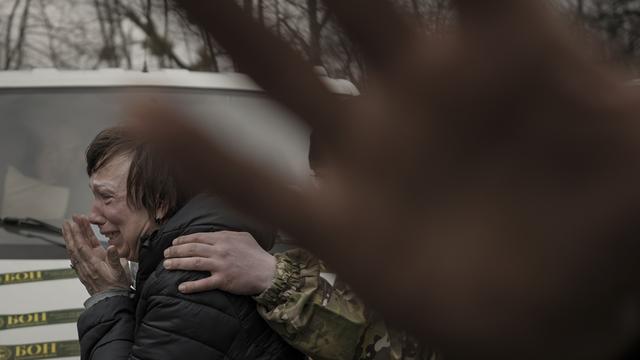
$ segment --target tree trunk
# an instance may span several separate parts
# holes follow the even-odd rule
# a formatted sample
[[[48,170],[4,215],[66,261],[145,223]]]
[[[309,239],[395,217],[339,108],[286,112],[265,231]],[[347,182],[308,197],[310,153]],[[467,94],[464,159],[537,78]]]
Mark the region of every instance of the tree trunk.
[[[309,28],[309,57],[312,64],[322,66],[321,32],[322,28],[320,22],[318,18],[318,0],[307,0],[307,12]]]
[[[141,19],[135,11],[121,2],[118,2],[122,14],[144,32],[151,44],[155,44],[158,50],[162,52],[160,55],[165,55],[180,68],[189,69],[189,65],[180,59],[176,53],[174,52],[167,39],[165,39],[157,32],[155,24],[151,16],[148,12],[145,15],[145,20]]]
[[[5,56],[4,69],[7,70],[10,68],[12,55],[12,40],[11,38],[14,18],[21,0],[15,0],[7,21],[6,31],[5,36]]]
[[[111,2],[107,2],[109,3],[105,3],[105,10],[108,30],[107,35],[109,40],[109,44],[111,53],[110,62],[111,62],[110,66],[114,67],[118,67],[120,64],[120,57],[117,51],[116,45],[116,32],[117,28],[116,21],[117,20],[114,14],[114,10],[112,7]]]
[[[164,14],[164,19],[163,38],[166,40],[170,39],[169,38],[169,7],[168,0],[164,0],[163,4]],[[163,63],[164,61],[165,55],[163,55]]]
[[[210,35],[206,30],[202,29],[201,31],[203,39],[205,43],[206,48],[209,55],[210,65],[210,69],[208,70],[215,72],[219,72],[219,65],[217,59],[213,42],[213,40]]]
[[[577,0],[576,9],[577,7],[577,13],[579,17],[582,17],[584,13],[584,1],[582,0]]]
[[[115,46],[115,20],[113,16],[113,11],[110,7],[109,2],[104,1],[94,0],[94,5],[96,12],[101,35],[102,35],[103,44],[99,56],[99,62],[105,61],[109,67],[116,67],[119,65],[119,61]]]
[[[26,0],[21,19],[21,23],[19,29],[19,34],[17,43],[15,49],[17,56],[16,64],[15,68],[18,69],[22,66],[23,57],[24,49],[24,45],[26,34],[27,23],[28,23],[31,0]]]
[[[281,37],[281,20],[280,7],[279,0],[275,0],[275,5],[274,3],[275,9],[275,19],[276,23],[275,27],[276,29],[276,33],[278,37]]]
[[[44,24],[46,30],[47,36],[47,43],[49,52],[49,56],[52,64],[55,68],[59,68],[65,65],[60,63],[60,57],[58,54],[54,41],[54,28],[48,15],[43,1],[38,2],[40,15]]]
[[[123,27],[123,18],[124,18],[123,14],[119,11],[120,9],[116,7],[116,12],[115,10],[116,15],[118,28],[117,28],[119,36],[121,40],[120,44],[121,52],[125,58],[128,70],[133,68],[132,60],[129,47],[129,39],[126,34]]]

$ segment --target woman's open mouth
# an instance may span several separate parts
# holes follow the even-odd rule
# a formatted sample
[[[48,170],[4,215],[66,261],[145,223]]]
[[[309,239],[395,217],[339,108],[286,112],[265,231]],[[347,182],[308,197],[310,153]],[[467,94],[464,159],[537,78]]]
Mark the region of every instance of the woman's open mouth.
[[[104,236],[108,238],[108,242],[110,245],[114,245],[114,241],[113,240],[118,237],[120,233],[117,231],[113,232],[106,232],[102,233]]]

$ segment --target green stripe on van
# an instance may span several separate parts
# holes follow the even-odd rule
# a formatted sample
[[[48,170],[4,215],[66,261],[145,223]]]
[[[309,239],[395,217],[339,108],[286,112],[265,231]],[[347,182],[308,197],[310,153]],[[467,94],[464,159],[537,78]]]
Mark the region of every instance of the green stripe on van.
[[[52,280],[76,278],[77,276],[74,270],[70,268],[61,269],[41,270],[8,273],[0,273],[0,285],[5,285]]]
[[[59,310],[36,312],[20,314],[16,314],[0,315],[0,330],[37,326],[66,323],[75,323],[84,310],[85,309],[68,309],[64,310]]]
[[[76,340],[71,341],[61,341],[34,343],[17,345],[0,345],[0,360],[30,360],[47,359],[65,357],[80,356],[80,343]]]

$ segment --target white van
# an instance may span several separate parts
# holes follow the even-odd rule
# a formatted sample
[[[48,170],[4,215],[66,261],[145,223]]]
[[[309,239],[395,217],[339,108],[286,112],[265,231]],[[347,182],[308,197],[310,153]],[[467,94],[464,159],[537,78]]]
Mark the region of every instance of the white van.
[[[93,71],[36,70],[0,72],[0,360],[56,358],[77,359],[79,354],[75,322],[88,295],[69,266],[59,228],[63,219],[79,213],[87,213],[92,200],[85,171],[84,154],[87,145],[100,130],[127,119],[129,106],[136,100],[170,102],[204,124],[214,137],[233,149],[289,178],[293,184],[305,181],[309,172],[307,161],[308,130],[288,112],[265,97],[262,91],[245,75],[198,73],[181,70],[169,70],[145,73],[112,69]],[[321,77],[332,91],[341,96],[358,95],[357,89],[349,81]]]

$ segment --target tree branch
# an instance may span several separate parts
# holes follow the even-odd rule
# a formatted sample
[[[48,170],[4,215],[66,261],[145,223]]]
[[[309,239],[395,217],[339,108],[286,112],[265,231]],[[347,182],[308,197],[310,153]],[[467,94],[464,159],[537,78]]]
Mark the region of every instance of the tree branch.
[[[147,21],[146,23],[130,8],[122,4],[119,0],[118,3],[123,15],[137,26],[148,36],[150,41],[157,46],[156,50],[159,50],[173,61],[181,68],[190,69],[191,67],[179,58],[172,48],[167,39],[165,39],[159,35],[150,16],[147,16]]]

